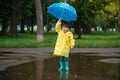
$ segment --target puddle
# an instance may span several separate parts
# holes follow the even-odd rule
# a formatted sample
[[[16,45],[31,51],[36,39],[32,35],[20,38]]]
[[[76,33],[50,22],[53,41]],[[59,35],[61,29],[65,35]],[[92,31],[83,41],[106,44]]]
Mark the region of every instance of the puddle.
[[[34,56],[35,54],[32,56],[35,58],[31,58],[31,56],[27,56],[28,54],[27,55],[23,57],[23,56],[20,57],[9,59],[9,55],[7,55],[7,59],[9,63],[6,64],[15,63],[15,60],[17,63],[20,62],[22,63],[14,65],[12,64],[10,65],[12,66],[7,66],[4,70],[0,70],[0,75],[0,80],[120,80],[120,58],[119,54],[99,54],[71,54],[70,57],[70,70],[68,71],[58,71],[59,65],[58,63],[59,59],[58,57],[52,57],[54,56],[47,58],[42,58],[44,57],[40,55]],[[4,59],[3,58],[1,59],[0,57],[0,61],[7,60],[5,58],[3,55]],[[0,69],[3,64],[0,63]],[[44,55],[47,56],[52,54],[47,54],[49,55]],[[26,61],[28,61],[29,62],[24,62]],[[1,62],[4,63],[4,62],[5,61]],[[18,55],[20,56],[20,54]],[[21,62],[22,60],[23,62]],[[12,61],[9,61],[10,60]]]
[[[111,59],[106,59],[98,60],[101,62],[112,63],[116,63],[120,64],[120,58],[109,58]]]
[[[51,79],[58,80],[120,80],[120,76],[119,78],[120,72],[120,65],[119,63],[115,63],[113,64],[112,62],[108,64],[104,62],[100,62],[99,60],[108,59],[113,57],[111,56],[92,56],[89,54],[90,55],[84,54],[72,54],[70,57],[70,71],[68,72],[63,72],[63,78],[67,77],[65,78],[67,79],[62,79],[61,76],[62,72],[58,72],[57,70],[59,65],[58,65],[57,61],[58,63],[58,59],[56,58],[51,59],[47,60],[45,60],[45,65],[43,71],[43,80],[53,80]]]

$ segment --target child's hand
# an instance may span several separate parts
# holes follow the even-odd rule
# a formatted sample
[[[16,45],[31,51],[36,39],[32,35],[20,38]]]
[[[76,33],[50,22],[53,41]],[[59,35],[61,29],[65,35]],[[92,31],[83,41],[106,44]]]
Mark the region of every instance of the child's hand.
[[[59,23],[61,22],[61,19],[60,19],[56,22]]]
[[[59,19],[56,24],[56,26],[60,26],[61,24],[61,19]]]

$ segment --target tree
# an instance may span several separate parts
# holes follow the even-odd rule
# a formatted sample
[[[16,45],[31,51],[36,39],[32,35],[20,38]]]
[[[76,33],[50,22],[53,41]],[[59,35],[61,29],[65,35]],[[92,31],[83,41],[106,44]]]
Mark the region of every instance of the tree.
[[[13,8],[12,9],[12,13],[11,26],[11,35],[14,39],[17,35],[17,18],[16,7],[15,9],[16,5],[16,0],[12,0],[12,4]]]
[[[103,13],[102,12],[100,16],[99,14],[95,16],[94,21],[94,23],[98,26],[102,28],[102,30],[106,32],[107,31],[107,27],[109,24],[110,19],[109,21],[108,18],[109,16],[107,14]]]
[[[118,13],[118,24],[117,31],[120,32],[120,10]]]
[[[8,17],[7,16],[3,16],[5,17],[2,17],[2,29],[0,33],[0,35],[6,35],[6,33],[9,23]]]
[[[37,25],[37,39],[36,37],[37,41],[43,41],[44,37],[43,39],[43,18],[42,9],[41,0],[35,0],[36,9],[36,13]]]
[[[30,30],[30,25],[32,28],[31,32],[33,32],[33,26],[35,23],[35,4],[34,6],[35,1],[33,0],[18,0],[17,5],[17,11],[18,15],[17,16],[19,21],[20,27],[21,28],[20,32],[23,33],[25,32],[25,26],[27,26],[29,32]],[[33,19],[34,19],[34,20],[33,21]]]
[[[118,0],[118,32],[120,32],[120,0]]]
[[[77,35],[78,35],[77,38],[80,39],[81,37],[81,22],[80,24],[81,20],[81,16],[79,16],[83,13],[81,13],[81,9],[80,8],[83,2],[83,0],[78,1],[80,0],[75,0],[70,2],[69,0],[69,4],[70,3],[75,7],[77,14],[77,19],[74,23],[74,30]]]
[[[11,1],[3,0],[1,0],[0,3],[0,16],[2,27],[0,34],[1,35],[6,35],[6,32],[10,21],[11,9],[10,11],[11,7],[9,6],[12,6],[11,3],[12,5]]]

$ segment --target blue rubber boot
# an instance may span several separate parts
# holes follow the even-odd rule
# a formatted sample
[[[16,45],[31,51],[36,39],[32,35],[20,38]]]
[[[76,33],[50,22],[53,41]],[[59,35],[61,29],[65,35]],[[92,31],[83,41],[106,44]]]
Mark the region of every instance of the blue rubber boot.
[[[68,71],[69,71],[69,62],[67,60],[65,63],[65,70]]]
[[[60,68],[57,70],[61,71],[64,70],[64,62],[60,61],[59,64],[60,62]]]

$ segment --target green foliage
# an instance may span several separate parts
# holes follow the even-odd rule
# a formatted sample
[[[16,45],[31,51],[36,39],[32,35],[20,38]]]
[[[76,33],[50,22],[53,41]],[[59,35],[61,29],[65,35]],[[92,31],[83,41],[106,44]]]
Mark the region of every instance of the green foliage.
[[[0,47],[3,48],[3,47],[6,48],[10,48],[15,47],[19,48],[20,47],[36,47],[34,48],[39,47],[54,47],[55,45],[56,40],[57,36],[57,34],[55,34],[55,32],[46,33],[45,31],[44,35],[45,39],[44,37],[45,40],[42,42],[38,42],[34,39],[36,39],[36,34],[24,33],[25,34],[19,33],[17,37],[18,38],[12,38],[8,36],[4,36],[0,37]],[[104,48],[113,47],[117,48],[120,47],[120,33],[114,32],[106,32],[108,33],[100,32],[94,32],[90,35],[87,35],[83,34],[82,37],[82,39],[76,39],[75,46],[76,47],[92,48],[99,48],[97,47]],[[77,35],[74,35],[74,37],[75,39]]]
[[[109,4],[105,6],[103,10],[99,10],[97,15],[95,16],[94,21],[96,25],[100,25],[102,27],[109,27],[107,28],[111,27],[115,27],[116,22],[115,24],[116,20],[115,18],[117,11],[117,5],[116,7],[117,3],[116,2],[108,0],[109,2]],[[111,23],[112,23],[112,24],[111,25]]]
[[[108,25],[109,24],[107,19],[108,15],[104,13],[100,15],[97,15],[94,20],[95,24],[103,27]]]
[[[104,27],[115,27],[115,23],[117,24],[116,20],[117,14],[119,10],[119,6],[120,2],[119,0],[66,0],[67,2],[68,3],[75,7],[77,12],[78,17],[76,22],[80,25],[81,28],[88,28],[88,25],[93,25],[89,27],[91,27],[96,25],[100,25]],[[13,6],[12,5],[12,1],[8,0],[1,0],[0,3],[1,10],[0,11],[0,23],[2,23],[2,19],[7,18],[9,18],[9,25],[10,27],[12,20],[11,22],[12,14],[12,9],[16,10],[17,12],[17,23],[23,27],[26,25],[30,27],[36,24],[36,20],[35,5],[35,1],[33,0],[16,0],[16,4],[17,3],[15,7]],[[49,24],[51,27],[51,24],[55,22],[56,19],[51,16],[47,13],[47,7],[53,3],[58,2],[65,1],[63,0],[41,0],[42,2],[42,6],[44,22],[44,25]],[[73,25],[74,27],[74,22]]]

